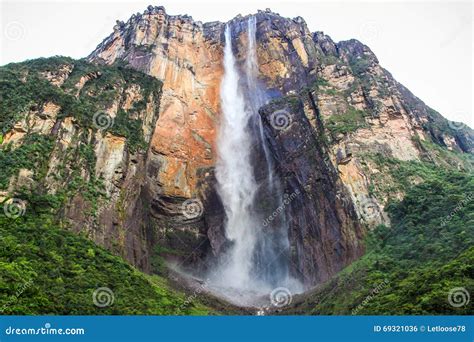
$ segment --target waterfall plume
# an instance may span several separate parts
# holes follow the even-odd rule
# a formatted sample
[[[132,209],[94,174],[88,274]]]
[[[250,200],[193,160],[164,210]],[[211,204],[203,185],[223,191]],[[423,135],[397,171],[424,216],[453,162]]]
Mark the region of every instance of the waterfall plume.
[[[223,204],[226,216],[225,227],[226,238],[230,241],[228,250],[219,258],[219,265],[211,274],[212,283],[222,292],[227,292],[227,298],[241,304],[252,304],[248,297],[264,296],[280,285],[290,287],[294,290],[299,288],[298,282],[289,276],[289,253],[288,232],[285,214],[280,212],[280,217],[270,224],[265,222],[265,218],[281,204],[283,195],[278,177],[274,176],[272,160],[265,142],[263,126],[257,110],[268,101],[263,87],[259,85],[256,36],[256,18],[252,16],[248,21],[247,32],[247,49],[243,66],[239,65],[234,55],[232,41],[232,26],[227,24],[225,29],[224,66],[224,75],[220,90],[222,114],[217,143],[218,158],[216,166],[217,191]],[[266,170],[257,181],[256,176],[258,165],[264,165]],[[267,203],[267,209],[262,209],[261,203]],[[240,292],[238,298],[231,298]]]
[[[245,101],[239,86],[239,74],[232,48],[231,28],[228,24],[225,30],[224,66],[225,72],[221,87],[221,104],[223,114],[218,139],[218,159],[216,167],[216,176],[218,184],[218,191],[223,203],[226,216],[225,229],[227,238],[232,242],[232,246],[227,256],[223,262],[221,273],[221,280],[232,283],[234,287],[243,288],[249,286],[251,279],[252,255],[256,241],[255,217],[251,216],[257,187],[252,168],[250,157],[251,144],[252,140],[249,124],[251,113],[245,109]]]

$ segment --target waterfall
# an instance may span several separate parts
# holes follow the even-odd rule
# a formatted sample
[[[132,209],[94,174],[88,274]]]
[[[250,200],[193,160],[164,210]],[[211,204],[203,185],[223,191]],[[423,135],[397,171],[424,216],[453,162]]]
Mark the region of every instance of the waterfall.
[[[250,102],[252,107],[251,110],[255,112],[268,100],[262,88],[258,86],[257,78],[259,73],[258,68],[257,52],[256,37],[256,16],[251,16],[247,23],[247,35],[248,45],[246,53],[245,70],[247,85],[248,92],[250,96]]]
[[[225,29],[224,72],[220,91],[222,115],[217,141],[218,156],[216,166],[217,191],[223,204],[226,216],[225,227],[226,237],[231,243],[225,255],[219,257],[221,263],[211,276],[212,282],[227,293],[227,298],[232,299],[238,291],[242,298],[242,291],[260,296],[267,295],[273,289],[279,286],[287,286],[296,289],[298,282],[289,276],[289,247],[287,222],[284,213],[279,213],[279,218],[272,221],[271,227],[264,220],[282,204],[283,198],[278,178],[273,175],[271,156],[265,142],[263,127],[258,110],[267,100],[264,89],[258,82],[258,67],[256,49],[256,18],[252,16],[248,22],[248,41],[242,78],[233,51],[231,25],[227,24]],[[263,162],[267,170],[257,183],[256,174]]]
[[[258,109],[267,102],[268,99],[265,93],[258,83],[258,63],[257,56],[256,33],[256,16],[251,16],[247,23],[247,35],[248,45],[245,64],[245,69],[248,99],[250,110],[252,113],[255,121],[254,125],[258,130],[262,147],[264,151],[267,167],[269,185],[273,187],[273,167],[268,147],[265,143],[264,133],[261,118],[258,114]]]
[[[251,163],[251,146],[252,138],[249,126],[249,121],[252,113],[245,109],[245,101],[239,87],[239,74],[232,49],[231,28],[227,25],[225,31],[224,66],[225,71],[221,86],[221,106],[223,114],[217,141],[218,151],[218,158],[216,166],[216,176],[218,184],[218,191],[223,203],[227,219],[225,224],[226,236],[233,244],[222,271],[222,279],[228,282],[237,288],[245,288],[249,286],[252,280],[251,275],[253,251],[255,246],[257,231],[255,225],[256,219],[252,215],[252,211],[257,185],[255,180]]]

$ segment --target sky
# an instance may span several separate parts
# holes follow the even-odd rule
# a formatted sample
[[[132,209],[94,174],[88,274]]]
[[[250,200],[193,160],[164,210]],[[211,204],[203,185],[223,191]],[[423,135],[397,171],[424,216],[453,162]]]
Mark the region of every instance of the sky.
[[[297,0],[263,1],[258,0],[184,1],[180,0],[140,1],[86,1],[44,1],[38,0],[22,1],[0,0],[0,65],[40,57],[63,55],[75,58],[85,57],[111,32],[116,20],[126,21],[134,13],[143,12],[149,4],[164,6],[168,14],[187,14],[200,21],[226,21],[240,14],[244,15],[268,8],[286,17],[303,16],[311,31],[323,31],[337,41],[355,38],[368,45],[377,56],[382,66],[391,72],[393,76],[427,104],[449,119],[464,122],[474,129],[473,64],[473,1],[452,2],[434,1],[411,2],[393,1],[389,2],[381,1],[362,2],[354,0],[325,2]]]

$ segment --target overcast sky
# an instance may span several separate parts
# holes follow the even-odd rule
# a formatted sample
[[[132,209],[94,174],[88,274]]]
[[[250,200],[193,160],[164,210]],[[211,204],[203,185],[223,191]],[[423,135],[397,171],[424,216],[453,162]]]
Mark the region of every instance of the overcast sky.
[[[2,31],[0,38],[0,65],[32,58],[61,55],[77,58],[86,56],[110,33],[117,19],[125,21],[134,13],[141,12],[149,5],[164,5],[168,14],[187,14],[200,21],[226,21],[239,14],[246,15],[268,7],[283,16],[290,17],[300,16],[305,19],[311,31],[323,31],[337,41],[355,38],[368,45],[378,57],[381,65],[390,71],[396,79],[405,85],[416,95],[447,118],[465,122],[474,128],[473,101],[473,6],[471,1],[457,2],[421,2],[417,3],[391,2],[365,2],[353,1],[339,2],[297,1],[249,1],[245,0],[233,1],[183,1],[177,0],[153,2],[149,1],[84,1],[80,2],[64,1],[10,1],[0,0],[1,9],[0,24]]]

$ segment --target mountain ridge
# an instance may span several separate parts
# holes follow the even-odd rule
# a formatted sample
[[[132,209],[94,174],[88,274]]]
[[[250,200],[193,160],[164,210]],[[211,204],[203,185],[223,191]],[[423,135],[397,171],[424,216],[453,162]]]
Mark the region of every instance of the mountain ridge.
[[[219,257],[230,245],[224,230],[225,212],[215,186],[216,139],[221,113],[219,92],[223,71],[224,22],[201,23],[186,15],[168,16],[163,7],[149,6],[143,14],[134,15],[126,22],[117,22],[112,33],[83,61],[60,58],[25,62],[1,67],[1,95],[7,105],[20,97],[12,89],[29,89],[32,96],[24,101],[26,108],[3,108],[2,123],[7,123],[1,145],[5,165],[15,155],[45,150],[44,156],[12,168],[2,185],[2,199],[20,198],[31,205],[39,193],[49,199],[49,210],[60,224],[74,232],[84,234],[145,272],[169,277],[168,261],[186,271],[203,274],[216,265]],[[287,19],[273,12],[259,11],[255,16],[259,82],[269,100],[259,111],[265,140],[285,194],[299,194],[284,209],[288,213],[291,271],[309,288],[326,283],[365,254],[367,237],[381,226],[390,227],[392,219],[389,210],[395,201],[402,201],[408,192],[419,191],[403,184],[391,170],[401,168],[405,177],[415,184],[426,179],[422,177],[425,163],[471,175],[473,170],[474,130],[452,123],[427,106],[383,69],[370,48],[356,40],[335,42],[322,32],[310,32],[302,18]],[[247,45],[247,17],[238,16],[229,21],[237,66],[244,68]],[[252,156],[258,179],[265,179],[262,147],[255,146]],[[266,215],[277,209],[265,207],[269,194],[259,193],[259,210]],[[73,192],[60,198],[60,205],[51,207],[62,188],[69,189]],[[78,156],[77,175],[73,172],[71,151],[77,151]],[[43,83],[45,92],[34,90],[33,81]],[[432,176],[447,185],[452,179]],[[194,204],[192,214],[186,211],[189,201]],[[281,123],[275,121],[276,114],[283,114]],[[96,122],[98,112],[105,121]]]

